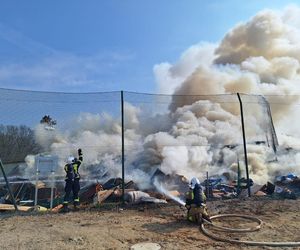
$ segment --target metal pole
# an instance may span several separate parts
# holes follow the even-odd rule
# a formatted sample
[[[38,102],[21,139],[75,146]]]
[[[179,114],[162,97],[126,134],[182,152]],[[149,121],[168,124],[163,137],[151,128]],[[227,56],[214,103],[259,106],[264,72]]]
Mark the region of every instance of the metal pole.
[[[237,194],[239,195],[241,191],[240,175],[240,167],[239,160],[238,158],[237,167],[238,167],[237,172],[238,170],[237,177]]]
[[[209,198],[209,181],[208,172],[206,172],[206,194],[208,200]]]
[[[38,192],[38,187],[39,173],[38,168],[36,171],[35,189],[35,199],[34,206],[37,211]]]
[[[5,173],[1,159],[0,160],[0,165],[2,173],[6,183],[7,188],[13,203],[15,210],[16,211],[18,211],[18,208],[14,197],[11,191],[8,180]]]
[[[53,200],[54,186],[54,171],[51,171],[51,191],[50,206],[51,211],[53,207]]]
[[[248,166],[247,153],[246,140],[245,133],[244,120],[243,111],[243,107],[240,95],[238,92],[237,94],[239,101],[240,105],[241,119],[242,127],[243,139],[244,153],[244,157],[246,168],[247,185],[248,191],[248,195],[250,198],[251,194],[250,187],[249,175]]]
[[[125,161],[124,154],[124,98],[123,91],[121,91],[121,118],[122,136],[122,203],[124,206],[125,202],[124,196],[125,192],[125,178],[124,161]]]

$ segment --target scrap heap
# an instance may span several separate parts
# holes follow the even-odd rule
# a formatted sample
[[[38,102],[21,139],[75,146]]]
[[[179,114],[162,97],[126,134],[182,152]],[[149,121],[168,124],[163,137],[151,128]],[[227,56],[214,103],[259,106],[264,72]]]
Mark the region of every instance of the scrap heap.
[[[176,197],[184,202],[184,195],[188,188],[188,179],[183,176],[177,175],[168,175],[157,169],[151,177],[152,188],[145,190],[139,190],[138,186],[132,181],[126,182],[124,186],[124,202],[129,205],[134,205],[144,203],[159,203],[164,204],[171,200],[170,197]],[[118,203],[123,202],[122,178],[111,178],[102,182],[82,182],[82,186],[79,195],[81,206],[100,206],[106,203]],[[219,176],[215,176],[207,178],[201,182],[205,191],[208,200],[239,198],[247,197],[247,181],[243,177],[238,181],[228,181],[226,174]],[[300,195],[300,179],[295,174],[288,174],[285,176],[280,176],[275,179],[274,183],[268,182],[264,185],[257,185],[250,179],[250,185],[251,195],[262,196],[269,196],[274,198],[295,199]],[[11,190],[18,206],[33,208],[35,195],[35,184],[25,179],[15,179],[13,184],[10,184]],[[39,181],[38,186],[38,199],[37,204],[42,207],[50,208],[51,189],[46,182]],[[57,182],[53,191],[53,211],[58,211],[62,206],[64,191],[64,182]],[[12,204],[12,200],[4,184],[0,185],[0,211],[14,210]],[[161,191],[160,185],[164,187],[168,193]],[[15,167],[12,171],[16,172],[19,168]],[[29,208],[27,211],[33,210]]]

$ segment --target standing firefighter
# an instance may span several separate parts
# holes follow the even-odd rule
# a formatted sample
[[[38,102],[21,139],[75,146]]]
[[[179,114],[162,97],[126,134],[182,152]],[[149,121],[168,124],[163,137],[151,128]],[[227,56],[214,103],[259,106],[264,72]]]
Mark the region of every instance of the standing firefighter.
[[[206,202],[206,197],[200,184],[200,180],[194,177],[193,177],[189,185],[190,189],[189,190],[186,194],[186,208],[188,209],[187,214],[187,219],[192,222],[201,223],[202,223],[202,218],[210,222],[212,222],[211,221],[208,214],[205,202]]]
[[[73,192],[73,201],[74,209],[78,209],[77,208],[79,204],[79,198],[78,194],[80,189],[80,182],[79,184],[80,177],[79,172],[79,168],[83,160],[83,156],[82,151],[81,149],[78,149],[78,159],[72,156],[68,157],[67,163],[64,168],[66,173],[66,177],[65,182],[66,180],[65,189],[65,193],[63,206],[63,210],[64,212],[68,212],[69,211],[68,206],[69,201],[71,192]]]

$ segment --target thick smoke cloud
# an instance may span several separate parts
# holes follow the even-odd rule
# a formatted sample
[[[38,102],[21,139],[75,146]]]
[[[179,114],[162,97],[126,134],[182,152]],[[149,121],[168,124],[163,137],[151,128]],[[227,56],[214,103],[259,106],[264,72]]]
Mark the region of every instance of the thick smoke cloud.
[[[214,57],[206,56],[212,52],[212,46],[203,56],[205,64],[201,63],[195,64],[196,68],[190,67],[194,71],[189,74],[182,74],[181,68],[186,68],[183,66],[191,56],[187,58],[185,52],[179,62],[172,66],[165,67],[166,63],[160,65],[156,65],[154,69],[160,86],[171,84],[171,90],[175,84],[176,88],[174,94],[196,95],[211,95],[231,93],[244,93],[262,95],[286,95],[299,94],[299,85],[300,31],[299,27],[294,26],[296,15],[295,15],[292,23],[288,17],[293,13],[299,12],[299,9],[290,7],[282,13],[278,13],[273,11],[264,11],[259,13],[248,22],[239,24],[226,34],[224,38],[214,51]],[[178,80],[178,75],[181,76],[182,84],[177,84]],[[205,50],[203,46],[199,45],[198,51]],[[295,101],[295,97],[289,97],[291,102]],[[168,87],[160,87],[161,91]],[[192,104],[188,100],[186,104]],[[165,82],[166,76],[169,76]]]
[[[142,189],[150,186],[151,177],[157,168],[168,174],[179,174],[191,179],[192,175],[203,179],[207,170],[210,175],[220,175],[224,173],[231,178],[236,178],[238,160],[243,165],[243,154],[240,111],[236,93],[245,93],[265,96],[270,103],[273,117],[281,146],[275,155],[269,139],[266,135],[270,129],[269,118],[262,98],[254,97],[244,97],[246,130],[247,135],[250,176],[258,183],[264,183],[268,180],[273,180],[276,175],[285,174],[289,171],[299,174],[300,157],[296,147],[286,152],[285,148],[291,145],[300,145],[299,140],[300,135],[297,131],[297,123],[293,122],[293,109],[297,104],[299,91],[300,29],[300,8],[290,7],[281,12],[267,11],[260,12],[248,21],[239,24],[227,33],[219,44],[211,44],[203,43],[192,46],[184,52],[177,63],[173,64],[166,62],[156,65],[154,71],[158,84],[158,92],[172,95],[165,108],[154,112],[149,112],[136,104],[125,103],[125,157],[126,179],[135,181]],[[103,175],[114,177],[121,177],[121,130],[120,117],[115,118],[108,114],[99,114],[81,113],[71,121],[67,129],[47,131],[40,125],[35,129],[37,140],[44,150],[59,156],[61,166],[63,166],[68,155],[76,153],[77,148],[82,148],[84,152],[83,176],[90,179],[99,178]],[[293,131],[292,137],[287,131]],[[262,142],[258,146],[255,142]]]
[[[299,122],[293,120],[297,112],[299,90],[300,28],[300,9],[295,6],[291,6],[280,12],[266,10],[259,13],[246,22],[240,23],[229,31],[218,45],[205,46],[201,45],[193,46],[184,53],[177,63],[173,65],[165,63],[156,65],[154,70],[160,91],[168,90],[168,84],[171,90],[164,93],[174,94],[173,101],[169,108],[174,112],[183,106],[189,107],[199,100],[209,99],[213,104],[215,98],[209,95],[245,93],[265,96],[270,103],[274,122],[282,148],[292,145],[299,146]],[[260,147],[258,151],[249,145],[249,158],[252,177],[260,182],[271,179],[278,174],[283,174],[288,171],[299,172],[297,157],[290,155],[284,159],[280,156],[277,157],[278,163],[267,163],[271,157],[268,147]],[[263,112],[260,105],[248,104],[244,99],[246,112],[246,124],[252,124],[248,128],[248,134],[254,138],[256,134],[261,135],[265,130],[266,124],[262,121],[267,113]],[[231,105],[225,96],[223,101],[217,100],[224,110],[237,117],[239,113],[239,105]],[[215,153],[211,165],[216,165],[214,159],[221,151],[207,150]],[[229,162],[224,162],[223,167],[228,168],[236,160]],[[200,58],[203,51],[202,59],[197,62],[193,61],[194,58]],[[222,137],[216,136],[218,142],[222,144]],[[191,72],[183,71],[186,67],[190,68]],[[195,50],[195,56],[190,55]],[[202,121],[198,126],[203,127]],[[178,97],[181,95],[190,95],[183,97]],[[222,133],[223,129],[218,132]],[[292,136],[286,134],[294,134]]]

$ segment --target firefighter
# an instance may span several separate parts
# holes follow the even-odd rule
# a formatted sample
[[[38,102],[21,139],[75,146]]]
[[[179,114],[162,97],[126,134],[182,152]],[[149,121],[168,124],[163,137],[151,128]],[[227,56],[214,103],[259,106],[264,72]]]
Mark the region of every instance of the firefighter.
[[[78,196],[80,189],[80,182],[79,184],[80,177],[79,172],[79,168],[83,160],[83,156],[82,151],[81,149],[78,149],[78,159],[72,156],[68,157],[67,163],[64,168],[66,175],[65,182],[66,180],[65,187],[65,193],[63,205],[63,212],[68,212],[69,210],[68,205],[70,197],[71,191],[73,194],[73,201],[74,209],[77,210],[79,205],[79,196]]]
[[[195,222],[199,224],[202,223],[202,218],[210,222],[211,222],[207,209],[206,204],[206,197],[203,191],[202,187],[198,178],[194,177],[193,177],[189,185],[189,190],[186,194],[186,205],[185,205],[188,210],[187,213],[187,219],[192,222]]]

